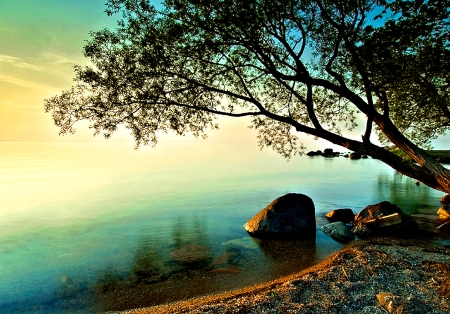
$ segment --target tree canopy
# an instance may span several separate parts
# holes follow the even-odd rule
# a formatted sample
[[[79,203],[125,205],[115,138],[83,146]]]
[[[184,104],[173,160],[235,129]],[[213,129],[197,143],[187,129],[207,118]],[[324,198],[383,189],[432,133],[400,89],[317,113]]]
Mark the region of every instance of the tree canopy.
[[[297,136],[299,132],[322,138],[345,148],[377,158],[404,174],[419,180],[433,188],[450,193],[450,172],[426,153],[430,141],[443,134],[450,127],[449,81],[450,63],[449,0],[392,0],[305,0],[166,0],[160,5],[147,0],[108,0],[106,11],[107,15],[123,14],[115,30],[94,31],[84,48],[84,55],[91,60],[92,66],[75,66],[75,83],[72,88],[46,101],[45,110],[51,113],[62,134],[74,132],[74,123],[87,119],[96,133],[109,137],[121,124],[131,130],[137,144],[156,144],[158,132],[192,133],[196,136],[205,136],[208,129],[217,129],[216,118],[220,116],[251,117],[251,127],[257,130],[260,147],[269,146],[286,157],[303,152],[304,147]],[[354,130],[359,114],[366,118],[365,129],[359,141],[342,135],[342,129]],[[370,141],[377,134],[383,144],[396,146],[414,161],[407,161]]]

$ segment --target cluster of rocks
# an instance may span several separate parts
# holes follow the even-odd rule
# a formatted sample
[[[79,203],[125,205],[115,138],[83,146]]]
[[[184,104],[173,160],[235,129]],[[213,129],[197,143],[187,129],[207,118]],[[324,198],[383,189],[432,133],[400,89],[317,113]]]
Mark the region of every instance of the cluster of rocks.
[[[419,226],[412,216],[406,214],[397,206],[387,201],[376,204],[370,205],[366,207],[355,216],[350,208],[341,209],[337,209],[330,212],[325,215],[332,223],[325,225],[321,228],[323,232],[339,242],[345,242],[353,240],[357,236],[360,238],[365,238],[374,235],[379,235],[406,234],[418,229]]]
[[[355,152],[350,153],[346,153],[334,152],[332,148],[328,148],[323,151],[319,150],[315,151],[310,151],[305,155],[313,157],[315,156],[332,157],[338,157],[342,156],[346,158],[355,159],[360,159],[362,158],[365,159],[369,157],[367,155],[363,155],[359,153]]]
[[[388,236],[393,235],[405,235],[413,233],[420,226],[411,215],[405,214],[397,205],[384,201],[377,204],[369,205],[355,215],[351,209],[347,208],[333,210],[325,215],[331,222],[321,227],[322,232],[339,242],[347,242],[355,239],[355,237],[364,238],[374,235]],[[262,238],[282,238],[289,239],[314,237],[316,232],[315,209],[313,201],[306,195],[294,193],[290,193],[276,199],[259,212],[244,225],[244,229],[252,236]],[[448,209],[450,202],[450,194],[441,199],[442,206],[438,213],[439,217],[449,220],[450,216]],[[441,226],[448,224],[450,228],[450,220]]]

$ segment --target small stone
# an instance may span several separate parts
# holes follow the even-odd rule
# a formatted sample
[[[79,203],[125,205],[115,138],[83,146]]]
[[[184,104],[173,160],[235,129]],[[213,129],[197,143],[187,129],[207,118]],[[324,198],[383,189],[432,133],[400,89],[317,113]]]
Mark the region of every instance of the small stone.
[[[448,204],[446,205],[450,204],[450,194],[448,194],[443,196],[442,196],[440,200],[441,203],[444,204]]]
[[[353,228],[352,231],[355,235],[361,238],[365,238],[371,236],[372,232],[366,225],[358,225]]]
[[[349,158],[354,160],[361,159],[362,155],[361,157],[361,154],[354,152],[350,154],[349,157]]]
[[[389,313],[394,313],[395,310],[397,306],[395,300],[397,297],[388,293],[384,292],[377,294],[376,297],[381,306]]]
[[[345,226],[343,222],[339,221],[333,223],[322,226],[321,230],[332,238],[339,242],[346,242],[350,241],[354,239],[354,234]]]
[[[437,211],[438,218],[443,219],[450,219],[450,212],[442,207]]]
[[[341,208],[343,209],[339,209],[333,210],[324,215],[332,222],[340,221],[344,222],[348,222],[353,221],[355,215],[354,215],[353,211],[349,208]]]

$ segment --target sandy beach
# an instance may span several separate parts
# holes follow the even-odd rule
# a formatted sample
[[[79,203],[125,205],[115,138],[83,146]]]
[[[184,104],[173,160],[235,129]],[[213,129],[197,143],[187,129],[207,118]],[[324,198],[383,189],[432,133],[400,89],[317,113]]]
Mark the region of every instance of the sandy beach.
[[[373,240],[359,241],[337,252],[318,264],[301,272],[269,282],[245,288],[147,308],[137,309],[121,312],[125,314],[164,313],[450,313],[450,248],[446,247],[431,246],[420,239],[404,240],[389,238],[379,238]]]

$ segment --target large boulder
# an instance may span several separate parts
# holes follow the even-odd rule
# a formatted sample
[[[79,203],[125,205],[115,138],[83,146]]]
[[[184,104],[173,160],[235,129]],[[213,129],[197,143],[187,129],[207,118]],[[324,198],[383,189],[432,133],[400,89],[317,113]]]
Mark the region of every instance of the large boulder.
[[[368,228],[377,233],[382,233],[386,232],[403,234],[418,229],[418,225],[412,216],[405,214],[400,208],[393,204],[387,201],[384,201],[377,204],[370,205],[366,207],[354,217],[354,226],[366,225]],[[397,223],[390,225],[381,223],[382,217],[393,215],[397,213],[400,219]],[[376,222],[380,221],[380,223]]]
[[[244,228],[250,235],[261,238],[286,238],[290,239],[299,238],[307,238],[314,237],[316,232],[315,209],[312,199],[305,195],[294,193],[290,193],[278,198],[273,201],[259,212],[244,225]]]

